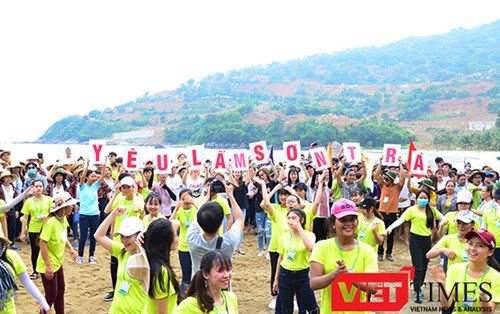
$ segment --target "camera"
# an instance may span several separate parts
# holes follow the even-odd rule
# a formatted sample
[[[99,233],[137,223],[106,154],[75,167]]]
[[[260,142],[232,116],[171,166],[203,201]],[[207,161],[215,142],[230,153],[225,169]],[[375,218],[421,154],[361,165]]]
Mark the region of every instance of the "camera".
[[[210,191],[214,193],[223,193],[225,192],[225,188],[224,184],[225,184],[224,182],[218,179],[214,179],[211,183],[210,187]]]

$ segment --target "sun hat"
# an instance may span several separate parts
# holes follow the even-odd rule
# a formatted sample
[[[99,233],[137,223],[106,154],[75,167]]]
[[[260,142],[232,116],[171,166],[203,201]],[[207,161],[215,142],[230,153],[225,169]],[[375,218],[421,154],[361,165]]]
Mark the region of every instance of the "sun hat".
[[[12,162],[12,164],[8,166],[7,165],[7,169],[20,168],[22,169],[24,166],[19,162]]]
[[[470,174],[469,178],[468,179],[469,182],[472,183],[472,180],[475,175],[480,175],[482,179],[482,181],[484,180],[485,176],[485,174],[479,170],[478,169],[474,169]]]
[[[365,208],[376,207],[377,203],[377,202],[373,197],[367,196],[363,198],[363,200],[359,203],[356,205],[359,207]]]
[[[65,169],[59,168],[53,173],[52,178],[53,180],[57,174],[62,174],[65,179],[67,175],[66,172],[63,170]]]
[[[50,208],[50,213],[51,213],[55,212],[64,207],[76,205],[79,201],[79,200],[72,198],[70,194],[67,192],[63,192],[61,193],[57,193],[53,198],[53,205],[51,209]]]
[[[118,235],[127,237],[143,231],[143,223],[141,219],[137,217],[133,216],[130,216],[125,218],[120,225],[120,229],[114,232],[114,236],[118,236]]]
[[[462,190],[457,193],[456,200],[457,204],[460,203],[471,203],[473,197],[471,192],[467,190]]]
[[[178,159],[181,155],[185,155],[183,156],[187,158],[187,155],[183,152],[178,152],[176,155],[176,159]]]
[[[11,151],[7,150],[0,149],[0,156],[1,156],[7,153],[7,154],[11,154]]]
[[[128,176],[123,177],[120,181],[120,183],[122,186],[125,185],[132,187],[136,184],[135,183],[132,177]]]
[[[352,201],[347,199],[341,198],[334,203],[331,208],[331,214],[335,216],[335,218],[340,218],[351,215],[358,215],[358,213],[356,209],[356,204]]]
[[[425,178],[419,182],[419,185],[423,185],[434,191],[435,189],[434,184],[433,186],[433,182],[432,180],[428,178]]]
[[[471,211],[468,210],[458,211],[456,218],[454,219],[455,221],[459,220],[466,223],[470,223],[476,221],[476,217],[474,213]]]
[[[77,177],[82,171],[83,173],[84,168],[83,167],[79,167],[79,168],[74,169],[72,172],[75,177]]]
[[[17,179],[18,176],[9,172],[10,171],[6,170],[4,172],[3,170],[0,176],[0,180],[6,177],[10,176],[12,179],[12,181],[18,180]]]
[[[496,240],[494,235],[487,230],[483,228],[478,229],[480,230],[472,230],[468,232],[465,236],[467,240],[474,236],[478,236],[481,240],[482,242],[494,249],[496,248]]]
[[[149,291],[150,273],[150,267],[146,253],[142,246],[138,245],[140,252],[129,257],[126,267],[127,274],[132,278],[138,280],[141,284],[144,292],[147,296]]]
[[[384,174],[388,176],[388,177],[394,181],[395,180],[397,176],[396,172],[395,172],[391,170],[386,170],[385,172],[384,170]]]

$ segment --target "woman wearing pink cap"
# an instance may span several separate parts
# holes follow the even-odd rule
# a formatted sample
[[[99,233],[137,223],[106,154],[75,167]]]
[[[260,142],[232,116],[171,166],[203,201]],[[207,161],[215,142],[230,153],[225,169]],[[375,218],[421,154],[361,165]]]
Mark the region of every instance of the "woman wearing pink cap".
[[[345,199],[340,199],[333,204],[331,211],[331,215],[329,218],[329,223],[336,233],[335,237],[317,242],[313,249],[311,256],[310,286],[314,290],[322,290],[321,297],[321,313],[345,313],[331,310],[332,302],[332,292],[331,283],[339,274],[348,272],[363,273],[378,273],[377,255],[371,246],[355,239],[355,233],[358,224],[356,205],[352,201]],[[364,301],[367,289],[371,293],[375,293],[374,286],[359,283],[352,289],[361,289],[359,299]],[[344,295],[344,301],[347,302],[353,301],[353,295],[358,294],[351,291],[350,295]],[[344,312],[349,314],[358,313],[371,313],[368,311],[360,312]]]
[[[476,313],[494,313],[500,302],[500,266],[493,257],[496,241],[495,237],[488,231],[483,229],[469,231],[465,236],[467,240],[467,245],[466,250],[469,262],[455,264],[450,266],[446,274],[442,268],[438,267],[430,267],[433,278],[443,286],[446,293],[440,288],[440,301],[442,306],[448,308],[454,304],[455,308],[453,313],[461,312]]]
[[[443,234],[455,234],[459,233],[457,225],[453,223],[455,220],[459,212],[463,211],[470,210],[474,212],[471,208],[473,198],[472,193],[466,190],[462,190],[457,193],[457,211],[449,212],[445,215],[439,226],[439,230],[438,233],[441,238]],[[477,230],[481,227],[479,223],[476,219],[474,226],[474,229]]]

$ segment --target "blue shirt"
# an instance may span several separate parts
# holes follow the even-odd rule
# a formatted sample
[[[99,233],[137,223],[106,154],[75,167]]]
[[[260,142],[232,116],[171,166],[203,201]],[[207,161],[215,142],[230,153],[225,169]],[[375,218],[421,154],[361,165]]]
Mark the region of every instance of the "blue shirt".
[[[97,192],[99,188],[99,184],[96,182],[91,186],[85,184],[79,188],[80,194],[80,211],[79,211],[81,215],[89,215],[87,216],[99,215],[100,213],[98,205],[98,197]]]

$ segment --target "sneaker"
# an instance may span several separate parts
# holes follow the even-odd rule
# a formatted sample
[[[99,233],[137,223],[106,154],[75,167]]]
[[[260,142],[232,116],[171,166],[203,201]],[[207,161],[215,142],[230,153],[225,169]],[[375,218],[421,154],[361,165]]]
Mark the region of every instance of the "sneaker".
[[[10,248],[13,250],[21,250],[22,248],[18,246],[14,245]]]
[[[107,302],[113,301],[114,296],[114,292],[112,292],[114,291],[110,292],[105,296],[103,298],[104,301]]]
[[[379,262],[383,261],[383,255],[381,254],[378,255],[378,260]]]
[[[241,255],[245,255],[246,254],[245,251],[242,250],[242,249],[238,249],[240,250],[237,250],[237,254],[238,253]]]
[[[73,248],[77,248],[78,247],[78,243],[74,242],[76,243],[72,243],[71,245]]]
[[[83,257],[78,257],[77,262],[77,264],[83,264]]]
[[[414,302],[417,303],[422,303],[423,301],[423,293],[421,292],[417,293],[416,293],[414,297]]]
[[[269,260],[270,260],[270,256],[269,252],[267,253],[266,254],[266,259]]]
[[[275,309],[276,307],[276,299],[272,299],[268,306],[270,310],[271,309]]]
[[[258,256],[260,257],[263,256],[263,252],[264,251],[260,250],[257,255]]]
[[[391,262],[395,261],[394,260],[391,254],[386,254],[386,260],[387,260]]]
[[[89,259],[89,264],[96,264],[96,261],[93,256],[90,256]]]

